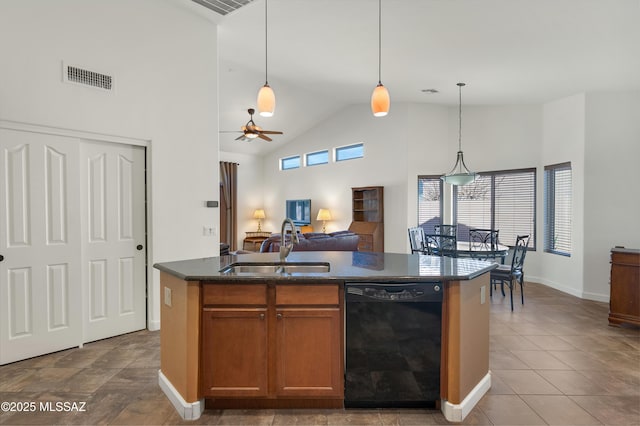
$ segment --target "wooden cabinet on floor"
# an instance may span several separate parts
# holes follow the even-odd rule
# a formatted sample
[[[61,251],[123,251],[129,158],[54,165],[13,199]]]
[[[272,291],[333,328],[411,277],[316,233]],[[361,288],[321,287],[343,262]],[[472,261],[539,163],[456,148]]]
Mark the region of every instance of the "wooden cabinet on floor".
[[[611,251],[610,305],[610,311],[608,320],[610,325],[618,326],[623,323],[626,323],[640,326],[640,250],[636,249],[614,248]]]
[[[226,285],[206,285],[203,290],[202,329],[201,349],[202,353],[201,380],[202,391],[205,396],[214,396],[255,397],[266,396],[268,392],[267,359],[268,330],[267,323],[267,286],[263,284],[234,287]]]
[[[359,235],[358,251],[384,252],[384,192],[382,186],[373,186],[371,187],[360,187],[352,188],[352,222],[348,229]]]
[[[342,365],[341,360],[341,321],[339,305],[338,285],[322,286],[276,286],[276,393],[282,396],[332,396],[341,397],[343,393]]]
[[[258,398],[276,399],[281,398],[328,398],[341,401],[344,394],[343,384],[341,299],[338,284],[275,285],[271,284],[249,285],[225,285],[205,284],[203,288],[201,352],[201,389],[204,397],[239,401]]]

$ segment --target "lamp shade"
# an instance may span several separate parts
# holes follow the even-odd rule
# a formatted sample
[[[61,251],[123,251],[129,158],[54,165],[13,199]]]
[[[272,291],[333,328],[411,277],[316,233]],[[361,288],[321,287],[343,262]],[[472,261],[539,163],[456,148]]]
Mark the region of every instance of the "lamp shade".
[[[390,106],[390,98],[389,93],[385,86],[379,83],[375,88],[372,94],[371,99],[371,106],[372,112],[375,117],[379,117],[386,116],[389,110]]]
[[[257,107],[260,115],[264,117],[272,117],[274,113],[275,107],[275,95],[273,90],[266,82],[265,85],[260,88],[257,99]]]
[[[329,210],[328,209],[324,209],[320,208],[316,219],[324,221],[331,220],[331,215]]]
[[[253,218],[256,219],[263,219],[266,217],[263,209],[256,209],[253,214]]]

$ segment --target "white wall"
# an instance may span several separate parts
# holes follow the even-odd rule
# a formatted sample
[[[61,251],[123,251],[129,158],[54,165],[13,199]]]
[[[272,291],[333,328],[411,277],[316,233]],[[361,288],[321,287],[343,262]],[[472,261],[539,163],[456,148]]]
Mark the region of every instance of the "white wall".
[[[205,208],[204,201],[218,199],[217,104],[217,26],[185,6],[181,0],[111,0],[107,1],[79,0],[38,1],[34,0],[3,0],[0,4],[0,119],[4,120],[148,140],[147,152],[150,217],[148,243],[149,263],[214,255],[218,253],[217,237],[203,237],[202,226],[218,226],[218,209]],[[111,95],[98,90],[62,83],[62,61],[94,71],[111,74],[115,79],[115,89]],[[150,269],[149,295],[149,327],[159,328],[159,272]]]
[[[538,230],[540,237],[540,252],[542,257],[541,274],[537,277],[537,281],[571,294],[583,297],[584,225],[584,164],[585,94],[580,94],[548,103],[543,106],[544,114],[544,121],[543,130],[544,134],[540,158],[541,163],[538,178],[538,206],[537,210],[538,224]],[[544,166],[561,163],[571,161],[572,173],[572,226],[571,257],[543,252],[544,196]]]
[[[617,245],[640,249],[640,91],[621,93],[588,93],[586,99],[584,228],[584,294],[587,298],[599,300],[608,300],[609,294],[610,262],[610,249]]]
[[[272,230],[278,232],[285,213],[285,199],[312,199],[312,218],[314,230],[321,231],[322,223],[314,220],[320,208],[329,208],[334,219],[327,223],[327,232],[347,229],[351,221],[351,188],[363,186],[384,186],[385,250],[391,252],[405,252],[406,241],[407,169],[407,142],[408,136],[406,104],[394,104],[388,116],[381,118],[372,117],[369,105],[355,105],[344,108],[282,148],[265,157],[264,169],[265,177],[265,207],[267,216],[278,218]],[[292,155],[299,155],[323,149],[330,149],[364,141],[365,158],[358,159],[285,171],[279,171],[279,159]]]

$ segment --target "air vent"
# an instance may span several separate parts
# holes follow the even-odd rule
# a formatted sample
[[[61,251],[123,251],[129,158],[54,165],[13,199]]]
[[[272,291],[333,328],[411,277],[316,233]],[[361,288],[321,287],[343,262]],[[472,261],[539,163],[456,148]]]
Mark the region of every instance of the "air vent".
[[[254,0],[191,0],[209,9],[222,15],[225,15],[236,10],[245,5],[253,1]]]
[[[74,83],[99,89],[109,91],[113,90],[113,77],[109,75],[92,71],[74,66],[63,64],[63,81],[70,83]]]

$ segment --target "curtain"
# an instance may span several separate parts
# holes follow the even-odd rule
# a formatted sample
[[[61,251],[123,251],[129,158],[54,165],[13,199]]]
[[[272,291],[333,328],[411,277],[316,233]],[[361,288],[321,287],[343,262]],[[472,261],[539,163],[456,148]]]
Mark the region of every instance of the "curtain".
[[[226,228],[221,230],[221,241],[228,242],[230,251],[237,251],[237,173],[238,164],[231,162],[220,162],[220,172],[221,192],[223,199],[221,203],[221,207],[226,209],[223,213],[221,210],[221,217],[224,213],[226,219],[222,225]]]

